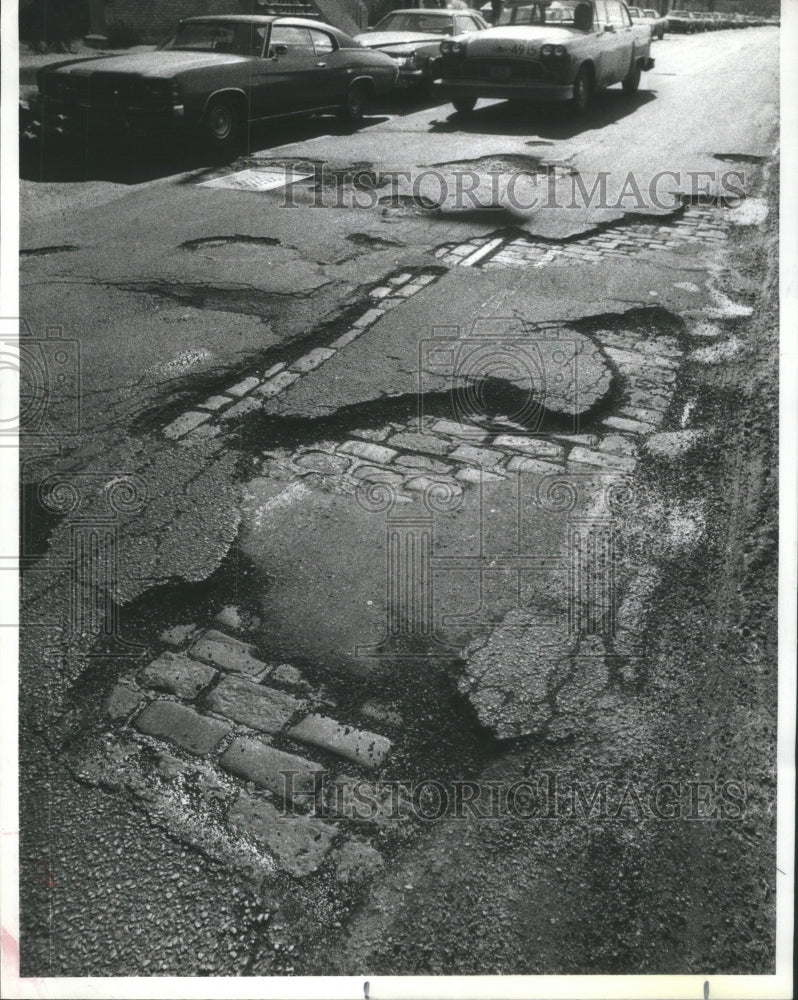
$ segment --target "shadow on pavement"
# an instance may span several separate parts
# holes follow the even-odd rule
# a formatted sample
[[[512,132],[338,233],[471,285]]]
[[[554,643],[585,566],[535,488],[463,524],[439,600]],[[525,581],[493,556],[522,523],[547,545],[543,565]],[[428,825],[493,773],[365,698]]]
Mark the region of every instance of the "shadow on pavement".
[[[347,136],[387,120],[382,112],[353,123],[328,115],[277,120],[252,126],[244,141],[222,151],[207,149],[199,138],[182,136],[146,140],[99,136],[75,137],[70,138],[53,135],[22,136],[20,144],[20,177],[26,181],[56,183],[102,181],[133,185],[185,172],[227,166],[243,156],[285,144],[305,141],[322,136]]]
[[[524,105],[518,102],[503,102],[479,108],[469,114],[455,113],[447,103],[440,108],[448,117],[432,123],[430,131],[434,133],[462,133],[492,135],[534,135],[555,140],[566,140],[586,132],[602,128],[624,118],[657,98],[654,91],[640,91],[631,97],[618,89],[603,91],[597,95],[588,113],[577,119],[572,116],[569,108],[557,105],[544,106]]]

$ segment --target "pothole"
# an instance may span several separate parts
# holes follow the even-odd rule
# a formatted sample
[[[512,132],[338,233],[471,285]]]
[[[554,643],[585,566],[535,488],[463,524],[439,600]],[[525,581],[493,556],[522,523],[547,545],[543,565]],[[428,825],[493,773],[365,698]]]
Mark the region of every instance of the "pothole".
[[[21,249],[19,253],[21,257],[39,257],[54,254],[72,252],[78,250],[78,246],[70,244],[64,244],[62,245],[55,245],[39,247],[35,248]]]
[[[212,248],[235,244],[259,246],[275,246],[280,245],[280,240],[274,237],[241,235],[237,234],[232,236],[215,236],[198,238],[185,241],[180,244],[180,249],[191,250],[196,250],[204,248]]]
[[[519,154],[505,154],[484,156],[470,159],[438,162],[428,165],[432,167],[455,170],[468,169],[486,173],[513,174],[535,176],[557,174],[569,176],[579,173],[575,168],[562,162],[548,161],[535,156]]]

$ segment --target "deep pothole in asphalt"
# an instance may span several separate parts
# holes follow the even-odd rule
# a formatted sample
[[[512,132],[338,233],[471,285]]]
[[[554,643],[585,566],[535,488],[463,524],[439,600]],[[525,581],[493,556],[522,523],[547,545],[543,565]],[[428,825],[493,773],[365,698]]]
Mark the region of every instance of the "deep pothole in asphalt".
[[[179,582],[154,589],[121,610],[120,633],[126,643],[149,650],[153,660],[164,647],[158,635],[170,627],[191,623],[201,627],[221,628],[213,619],[221,609],[235,605],[242,623],[238,635],[254,645],[266,661],[287,662],[299,669],[311,687],[337,706],[335,712],[343,723],[388,734],[394,745],[381,773],[382,779],[455,781],[477,773],[484,763],[500,752],[500,745],[479,724],[469,703],[456,689],[462,663],[454,649],[449,657],[428,657],[422,644],[413,655],[386,655],[348,669],[320,658],[276,656],[269,639],[275,625],[264,616],[260,596],[276,586],[275,579],[259,570],[235,545],[214,573],[199,584]],[[92,682],[75,687],[73,698],[84,705],[84,715],[94,719],[99,695],[114,687],[114,670],[92,671]],[[365,713],[372,704],[380,705],[386,718],[377,723]],[[272,738],[277,747],[281,738]]]

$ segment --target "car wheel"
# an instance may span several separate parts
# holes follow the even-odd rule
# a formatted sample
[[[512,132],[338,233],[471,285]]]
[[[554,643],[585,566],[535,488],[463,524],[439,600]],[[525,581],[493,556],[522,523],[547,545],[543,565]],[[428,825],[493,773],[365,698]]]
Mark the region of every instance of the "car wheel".
[[[350,121],[359,121],[364,116],[367,92],[365,85],[357,83],[350,87],[346,97],[346,102],[339,112],[340,116]]]
[[[639,60],[633,56],[633,61],[628,73],[622,82],[622,87],[625,93],[630,94],[636,93],[639,87],[641,76],[641,69]]]
[[[574,84],[573,95],[571,102],[571,106],[575,115],[580,116],[585,113],[589,105],[592,95],[593,86],[592,75],[587,67],[582,67],[577,74]]]
[[[240,133],[242,122],[242,117],[236,101],[229,97],[220,97],[212,100],[206,111],[204,121],[204,129],[206,136],[214,147],[226,147],[233,143]]]
[[[466,97],[453,99],[452,103],[456,111],[461,114],[468,114],[474,110],[476,103],[476,98]]]

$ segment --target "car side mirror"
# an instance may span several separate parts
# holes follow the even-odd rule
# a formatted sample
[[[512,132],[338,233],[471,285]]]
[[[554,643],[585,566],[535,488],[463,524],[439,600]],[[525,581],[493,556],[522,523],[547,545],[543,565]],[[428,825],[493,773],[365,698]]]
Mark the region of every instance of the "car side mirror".
[[[278,43],[270,47],[270,58],[277,58],[286,55],[288,51],[287,45]]]
[[[614,25],[610,24],[605,24],[604,27],[604,32],[610,33],[614,33],[615,29]]]

